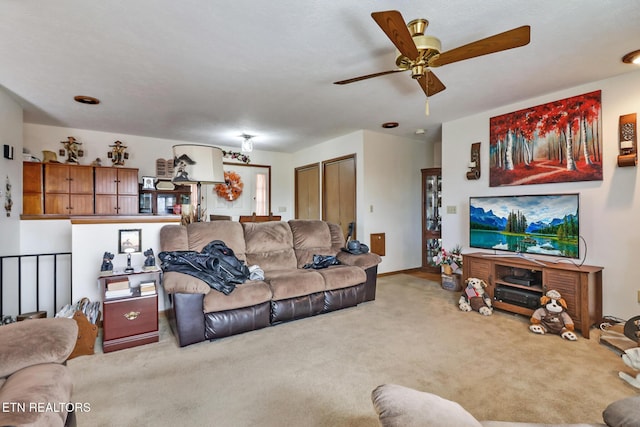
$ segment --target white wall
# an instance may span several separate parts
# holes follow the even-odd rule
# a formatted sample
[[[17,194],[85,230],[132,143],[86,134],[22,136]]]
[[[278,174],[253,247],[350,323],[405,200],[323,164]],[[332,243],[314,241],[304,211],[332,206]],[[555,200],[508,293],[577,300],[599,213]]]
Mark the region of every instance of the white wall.
[[[0,248],[0,255],[14,255],[20,252],[19,217],[22,210],[22,146],[23,142],[22,125],[23,116],[21,107],[5,92],[0,89],[0,234],[2,241]],[[11,194],[12,205],[10,216],[6,214],[5,205],[7,201],[6,183],[7,177],[11,185]],[[3,155],[3,148],[5,144],[14,147],[13,160],[5,159]]]
[[[469,252],[468,201],[470,196],[530,194],[580,192],[580,217],[581,233],[587,244],[585,264],[603,266],[603,313],[627,319],[638,314],[637,292],[640,286],[634,278],[640,243],[640,228],[637,224],[640,217],[639,173],[637,167],[617,167],[618,143],[618,124],[619,116],[640,111],[640,72],[635,72],[531,99],[443,124],[442,152],[443,176],[443,207],[456,206],[457,214],[443,214],[443,244],[446,249],[460,244]],[[583,182],[552,184],[494,187],[489,187],[489,119],[494,116],[593,91],[602,89],[603,141],[603,180]],[[481,151],[482,177],[476,181],[468,181],[465,177],[471,143],[482,142]],[[581,247],[582,255],[586,251]]]

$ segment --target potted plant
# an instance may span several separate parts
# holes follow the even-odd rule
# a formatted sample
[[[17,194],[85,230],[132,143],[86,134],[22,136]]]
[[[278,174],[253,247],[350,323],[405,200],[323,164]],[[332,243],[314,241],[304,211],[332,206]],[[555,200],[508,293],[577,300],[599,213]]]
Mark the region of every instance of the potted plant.
[[[443,248],[438,255],[434,259],[435,264],[441,266],[443,272],[448,275],[459,272],[463,267],[462,248],[457,244],[454,248],[449,251]]]

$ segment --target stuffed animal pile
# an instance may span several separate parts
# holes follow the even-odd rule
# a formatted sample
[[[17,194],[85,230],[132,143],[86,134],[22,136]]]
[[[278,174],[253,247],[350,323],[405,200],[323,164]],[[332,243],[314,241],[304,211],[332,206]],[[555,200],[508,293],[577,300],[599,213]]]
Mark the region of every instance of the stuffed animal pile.
[[[567,307],[566,301],[562,298],[560,293],[556,290],[550,290],[540,298],[541,307],[535,310],[530,320],[531,323],[528,329],[537,334],[542,334],[549,333],[556,334],[567,340],[574,341],[578,339],[574,331],[574,323],[569,315],[566,311]]]
[[[493,314],[493,309],[490,297],[486,294],[484,288],[488,287],[484,280],[477,278],[469,278],[465,280],[466,286],[458,302],[460,310],[466,312],[473,311],[477,311],[481,314],[487,316]]]

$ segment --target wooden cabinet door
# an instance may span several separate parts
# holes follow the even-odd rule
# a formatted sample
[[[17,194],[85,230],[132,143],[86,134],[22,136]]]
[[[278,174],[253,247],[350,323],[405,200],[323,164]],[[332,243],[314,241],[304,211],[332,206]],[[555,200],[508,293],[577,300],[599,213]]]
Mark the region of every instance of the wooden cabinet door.
[[[44,189],[46,194],[55,193],[69,193],[69,166],[62,164],[48,163],[44,165]]]
[[[69,215],[69,195],[68,194],[47,193],[45,197],[45,209],[44,213],[54,215]]]
[[[118,215],[118,199],[117,195],[95,194],[95,215]]]
[[[23,162],[23,192],[28,193],[42,193],[43,177],[43,168],[42,163],[30,162]]]
[[[94,194],[94,186],[93,167],[89,166],[69,166],[69,193],[74,194]]]
[[[544,292],[554,289],[558,291],[565,300],[567,304],[567,311],[576,325],[580,325],[581,319],[579,305],[579,301],[581,301],[580,290],[580,273],[578,272],[560,270],[544,269],[543,274]]]
[[[118,185],[117,189],[118,195],[138,196],[138,191],[139,187],[138,180],[138,169],[118,169]]]
[[[122,196],[118,196],[118,214],[123,215],[131,215],[138,214],[138,196],[131,196],[126,195]]]
[[[69,197],[69,215],[94,215],[94,199],[93,194],[89,195],[79,194],[70,194]]]
[[[23,162],[23,208],[22,213],[25,215],[40,215],[44,213],[43,194],[43,167],[42,163],[36,162]]]
[[[117,195],[118,169],[111,167],[95,167],[95,194],[106,195]]]

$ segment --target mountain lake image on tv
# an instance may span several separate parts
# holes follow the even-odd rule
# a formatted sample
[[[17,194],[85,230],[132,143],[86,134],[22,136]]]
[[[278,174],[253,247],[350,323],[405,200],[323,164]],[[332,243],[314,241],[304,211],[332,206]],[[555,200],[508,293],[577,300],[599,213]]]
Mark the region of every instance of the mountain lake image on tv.
[[[481,197],[470,197],[470,247],[531,254],[536,254],[572,258],[579,258],[579,194],[571,194]]]

